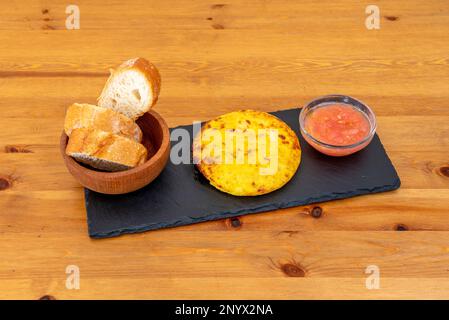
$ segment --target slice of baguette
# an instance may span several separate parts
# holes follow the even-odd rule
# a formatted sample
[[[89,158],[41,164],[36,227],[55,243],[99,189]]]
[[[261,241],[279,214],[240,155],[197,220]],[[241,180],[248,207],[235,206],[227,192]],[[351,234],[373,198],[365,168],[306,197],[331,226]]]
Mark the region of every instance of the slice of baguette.
[[[98,106],[87,104],[83,104],[73,103],[67,110],[65,118],[64,128],[65,132],[69,137],[74,129],[81,128],[94,127],[100,130],[109,132],[120,135],[138,142],[142,141],[142,132],[138,125],[131,119],[116,111]]]
[[[148,111],[156,102],[159,95],[161,83],[161,78],[159,73],[155,66],[144,58],[136,58],[127,61],[120,65],[115,71],[111,69],[111,74],[105,85],[101,94],[98,100],[98,105],[104,107],[113,109],[133,119],[136,119]]]
[[[81,162],[89,165],[95,168],[106,171],[119,171],[126,170],[144,163],[147,157],[147,150],[143,145],[127,138],[115,134],[90,127],[91,128],[79,128],[73,130],[69,139],[66,149],[66,154]]]

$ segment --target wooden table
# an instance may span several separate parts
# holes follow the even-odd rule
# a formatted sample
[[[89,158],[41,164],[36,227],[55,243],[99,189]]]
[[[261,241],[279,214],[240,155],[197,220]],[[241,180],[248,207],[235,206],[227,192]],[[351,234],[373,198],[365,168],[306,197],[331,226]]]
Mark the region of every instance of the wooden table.
[[[365,4],[358,1],[117,1],[77,1],[80,11],[80,30],[66,30],[66,3],[43,1],[9,1],[2,4],[0,26],[0,298],[38,299],[46,295],[59,299],[100,298],[214,298],[312,299],[357,298],[449,298],[449,7],[447,1],[376,1],[381,15],[380,30],[367,30]],[[267,111],[300,106],[312,98],[329,93],[344,93],[361,99],[373,108],[378,118],[378,132],[402,180],[402,188],[393,192],[319,204],[323,214],[317,219],[311,215],[312,205],[241,217],[238,221],[219,221],[95,241],[88,237],[82,188],[67,171],[57,148],[66,107],[73,102],[95,103],[108,74],[108,68],[134,56],[146,57],[157,65],[162,75],[162,91],[155,109],[173,126],[206,119],[243,107]],[[370,265],[378,266],[380,273],[380,289],[367,289],[365,270]],[[67,265],[79,266],[80,290],[66,289]]]

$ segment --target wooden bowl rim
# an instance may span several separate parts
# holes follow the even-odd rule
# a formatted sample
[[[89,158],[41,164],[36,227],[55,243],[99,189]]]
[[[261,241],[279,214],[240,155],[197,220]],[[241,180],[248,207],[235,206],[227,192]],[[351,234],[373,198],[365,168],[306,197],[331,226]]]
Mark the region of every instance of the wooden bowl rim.
[[[127,170],[115,172],[110,172],[91,169],[84,166],[79,163],[71,157],[67,155],[65,151],[68,140],[68,137],[63,130],[60,141],[61,152],[63,156],[66,161],[70,162],[70,165],[75,166],[81,169],[84,173],[95,177],[96,179],[101,178],[106,178],[110,179],[115,178],[120,178],[137,173],[146,169],[150,167],[158,161],[162,156],[166,150],[169,146],[170,142],[170,134],[168,126],[164,119],[154,110],[151,110],[146,113],[151,114],[156,120],[162,130],[162,141],[160,146],[155,154],[143,164],[136,167]]]

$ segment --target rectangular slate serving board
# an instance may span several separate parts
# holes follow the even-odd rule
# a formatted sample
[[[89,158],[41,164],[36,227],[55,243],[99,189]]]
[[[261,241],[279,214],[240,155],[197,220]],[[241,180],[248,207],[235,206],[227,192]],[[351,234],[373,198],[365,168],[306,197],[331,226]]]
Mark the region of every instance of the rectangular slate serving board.
[[[388,191],[399,188],[400,180],[377,135],[365,149],[355,154],[340,158],[326,156],[316,151],[305,142],[300,133],[298,120],[300,109],[295,108],[271,113],[287,123],[296,133],[299,138],[302,151],[302,159],[298,170],[292,180],[282,188],[269,194],[255,197],[237,197],[223,193],[210,186],[191,164],[174,165],[169,161],[162,173],[149,185],[137,191],[122,195],[106,195],[85,189],[85,201],[87,210],[89,235],[94,238],[101,238],[196,223],[213,220],[332,200],[353,197],[359,195]],[[188,130],[192,137],[192,126],[179,126]]]

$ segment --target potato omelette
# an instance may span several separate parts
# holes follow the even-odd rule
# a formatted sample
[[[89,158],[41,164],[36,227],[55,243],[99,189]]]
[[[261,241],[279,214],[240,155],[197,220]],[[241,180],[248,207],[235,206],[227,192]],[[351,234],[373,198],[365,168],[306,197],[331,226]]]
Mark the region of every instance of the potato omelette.
[[[282,187],[293,177],[300,163],[301,155],[301,150],[297,135],[286,123],[274,116],[264,112],[249,110],[243,110],[228,113],[206,122],[195,137],[193,143],[193,160],[199,170],[212,186],[224,192],[237,196],[255,196],[269,193]]]

